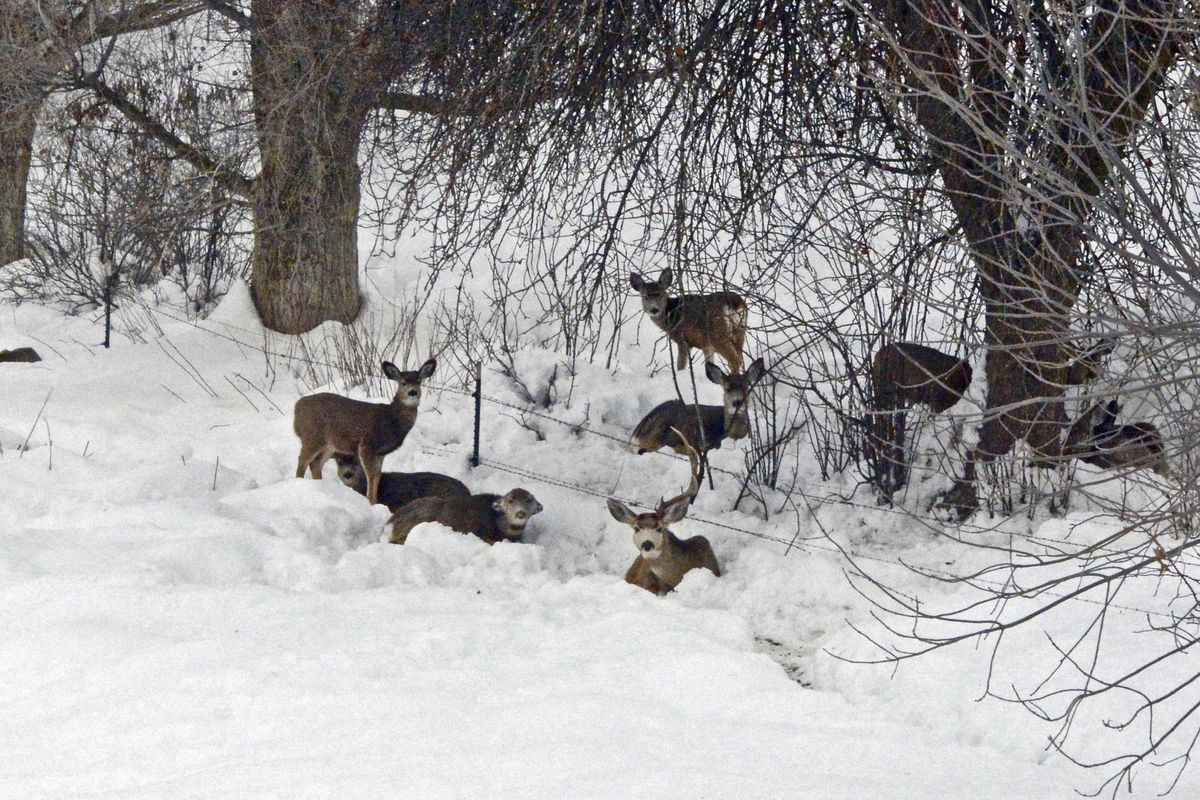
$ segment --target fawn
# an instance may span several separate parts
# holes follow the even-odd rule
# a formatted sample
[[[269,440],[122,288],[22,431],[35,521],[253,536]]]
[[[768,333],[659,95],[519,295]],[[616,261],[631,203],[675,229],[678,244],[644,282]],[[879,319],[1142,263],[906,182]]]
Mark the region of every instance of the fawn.
[[[426,522],[438,522],[463,534],[474,534],[490,545],[502,540],[520,542],[530,518],[544,509],[529,491],[517,488],[500,497],[494,494],[463,495],[430,495],[416,499],[396,511],[384,526],[384,530],[393,544],[403,544],[409,533],[416,525]]]
[[[677,297],[669,297],[666,292],[674,277],[670,268],[662,271],[657,281],[648,282],[637,271],[630,274],[629,281],[632,288],[640,293],[644,310],[656,325],[666,333],[677,349],[676,370],[680,371],[686,368],[691,348],[702,349],[706,362],[711,362],[713,352],[720,353],[734,373],[741,372],[742,350],[746,331],[747,305],[744,299],[736,293],[726,291],[708,294],[683,294]]]
[[[690,442],[697,442],[700,453],[707,454],[710,450],[719,448],[724,439],[737,440],[749,435],[748,408],[749,393],[766,370],[761,357],[754,360],[744,374],[727,374],[713,362],[706,364],[706,375],[710,381],[721,386],[724,391],[724,405],[687,404],[678,399],[668,400],[655,407],[639,422],[630,438],[630,449],[640,455],[666,446],[681,454],[691,449]]]
[[[388,507],[389,511],[395,512],[402,506],[418,498],[430,495],[467,496],[471,494],[467,486],[453,477],[433,472],[402,473],[398,472],[381,472],[378,494],[378,502]],[[334,453],[338,476],[342,483],[365,496],[367,491],[367,480],[358,458],[352,455]]]
[[[322,466],[335,452],[356,456],[361,464],[367,480],[366,497],[371,504],[378,503],[381,469],[384,456],[400,447],[415,423],[420,399],[422,382],[431,376],[436,366],[436,359],[430,358],[417,371],[402,371],[389,361],[381,362],[384,375],[399,385],[391,403],[376,403],[361,401],[330,393],[320,393],[306,396],[297,401],[294,408],[294,430],[301,441],[296,477],[302,478],[307,467],[314,479],[320,479]]]
[[[660,595],[670,592],[678,585],[688,571],[697,568],[707,568],[716,576],[720,576],[720,567],[709,542],[704,536],[695,536],[683,541],[668,529],[670,525],[683,519],[699,488],[698,455],[685,441],[684,446],[688,451],[691,464],[691,480],[688,488],[681,494],[669,500],[661,499],[655,511],[637,514],[619,501],[611,498],[607,500],[608,511],[616,521],[632,526],[633,542],[640,552],[624,577],[625,581]]]

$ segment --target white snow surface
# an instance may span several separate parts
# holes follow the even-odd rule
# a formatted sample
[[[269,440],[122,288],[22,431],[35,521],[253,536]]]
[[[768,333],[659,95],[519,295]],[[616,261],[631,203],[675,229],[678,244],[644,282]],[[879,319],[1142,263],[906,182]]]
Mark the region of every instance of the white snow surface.
[[[446,471],[481,492],[528,487],[547,509],[532,522],[528,543],[490,546],[433,524],[417,527],[403,547],[379,541],[386,511],[339,484],[330,463],[324,481],[294,478],[298,442],[291,429],[291,404],[305,392],[283,356],[267,357],[245,293],[234,292],[210,319],[192,323],[161,316],[161,330],[103,351],[96,322],[30,304],[3,311],[0,348],[33,344],[46,359],[38,364],[0,364],[0,709],[0,796],[18,798],[882,798],[1066,798],[1088,778],[1044,746],[1050,730],[1013,705],[979,701],[989,654],[966,647],[891,669],[846,663],[830,654],[867,656],[871,649],[846,623],[869,615],[836,554],[703,525],[704,518],[790,541],[824,527],[867,554],[948,563],[946,545],[901,516],[859,505],[762,518],[730,509],[738,488],[724,475],[675,530],[709,537],[726,573],[692,572],[670,596],[656,597],[621,580],[635,554],[628,530],[609,518],[601,496],[612,493],[646,506],[686,485],[686,464],[659,456],[634,457],[615,442],[492,404],[484,408],[484,457],[593,490],[594,495],[469,464],[471,400],[446,388],[427,391],[415,430],[385,469]],[[615,372],[582,364],[572,402],[550,412],[621,437],[667,392],[669,377],[645,378],[645,351],[631,351]],[[518,365],[536,377],[550,370],[553,353],[518,353]],[[486,394],[518,402],[499,376],[487,374]],[[727,446],[713,460],[732,468],[742,456]]]

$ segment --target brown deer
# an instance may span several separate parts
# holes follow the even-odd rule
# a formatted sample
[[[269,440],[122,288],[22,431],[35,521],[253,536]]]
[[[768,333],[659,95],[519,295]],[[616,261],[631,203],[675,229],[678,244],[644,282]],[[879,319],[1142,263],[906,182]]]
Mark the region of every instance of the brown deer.
[[[727,374],[713,362],[706,364],[706,375],[710,381],[721,386],[724,391],[723,405],[687,404],[678,399],[668,400],[655,407],[639,422],[631,436],[629,447],[634,453],[641,454],[669,447],[681,455],[691,450],[690,442],[696,442],[702,455],[719,448],[724,439],[737,440],[749,435],[748,404],[750,392],[766,370],[761,357],[754,360],[744,374]]]
[[[1103,405],[1095,404],[1076,420],[1069,429],[1063,451],[1064,457],[1075,457],[1102,469],[1137,469],[1148,468],[1158,474],[1168,477],[1172,474],[1165,455],[1164,441],[1154,423],[1142,421],[1118,426],[1115,422],[1121,408],[1116,398]],[[1034,462],[1037,467],[1055,466],[1053,462],[1041,460]]]
[[[674,276],[670,268],[662,270],[657,281],[646,281],[637,271],[630,274],[629,281],[632,288],[640,293],[644,310],[655,324],[666,333],[677,349],[676,370],[680,371],[686,368],[692,348],[702,349],[706,362],[711,362],[713,353],[718,353],[726,360],[730,370],[736,373],[742,369],[742,354],[747,322],[747,304],[740,295],[729,291],[706,294],[685,294],[672,298],[666,294]]]
[[[502,496],[492,494],[462,495],[434,495],[418,498],[396,511],[384,526],[384,530],[393,544],[403,544],[413,528],[424,522],[438,522],[460,533],[473,534],[489,544],[501,541],[521,541],[530,518],[544,509],[529,491],[517,488]]]
[[[698,458],[695,450],[687,446],[691,463],[691,479],[688,489],[670,500],[661,500],[654,512],[636,513],[618,500],[609,498],[607,504],[609,512],[616,521],[630,526],[633,530],[633,542],[639,553],[625,575],[625,581],[660,595],[670,592],[680,583],[686,573],[696,568],[707,568],[716,576],[720,576],[720,566],[709,542],[704,536],[695,536],[683,541],[668,529],[670,525],[683,519],[699,488]]]
[[[40,356],[33,348],[27,347],[22,347],[9,350],[0,350],[0,363],[6,362],[21,363],[33,363],[42,361]]]
[[[335,452],[357,456],[367,479],[367,498],[372,505],[379,501],[379,486],[383,457],[399,448],[415,424],[420,400],[422,382],[431,376],[436,366],[436,359],[430,358],[417,371],[402,371],[389,361],[381,362],[384,375],[399,385],[391,403],[373,403],[353,399],[331,393],[320,393],[303,397],[296,402],[294,409],[294,431],[301,441],[296,477],[302,478],[307,467],[314,479],[321,479],[321,467]]]
[[[432,472],[403,473],[399,472],[381,472],[377,500],[394,513],[404,505],[421,497],[432,495],[455,496],[468,496],[472,493],[464,483],[450,476]],[[364,496],[367,492],[367,480],[357,456],[335,453],[333,457],[337,464],[337,474],[342,483]]]
[[[972,378],[972,368],[968,362],[927,346],[911,342],[885,344],[872,358],[870,376],[872,413],[868,423],[868,442],[872,456],[875,484],[887,499],[907,482],[908,469],[904,448],[907,407],[925,404],[935,414],[943,413],[959,401],[969,386]]]

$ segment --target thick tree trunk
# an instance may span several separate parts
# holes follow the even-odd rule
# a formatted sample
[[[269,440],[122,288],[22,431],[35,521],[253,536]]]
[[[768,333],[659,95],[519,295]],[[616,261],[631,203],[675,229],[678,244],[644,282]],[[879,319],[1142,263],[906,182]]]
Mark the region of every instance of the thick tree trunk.
[[[352,322],[359,312],[357,229],[360,200],[359,143],[368,109],[354,88],[355,65],[346,55],[354,45],[346,41],[352,20],[329,10],[328,4],[261,0],[252,5],[257,28],[251,48],[253,98],[262,166],[254,198],[255,237],[251,289],[263,325],[273,330],[294,334],[307,331],[326,321]]]
[[[894,33],[916,114],[980,275],[985,308],[988,396],[978,447],[969,457],[964,475],[945,501],[965,517],[977,507],[976,464],[1007,454],[1018,440],[1025,440],[1041,458],[1061,458],[1067,420],[1062,403],[1069,361],[1069,315],[1089,270],[1081,264],[1085,224],[1097,195],[1110,176],[1112,154],[1121,153],[1133,129],[1140,123],[1178,52],[1169,29],[1175,0],[1100,3],[1088,32],[1087,57],[1079,70],[1082,82],[1060,88],[1059,95],[1074,100],[1082,114],[1047,115],[1046,173],[1040,185],[1023,185],[1005,176],[1017,171],[1005,169],[1006,121],[1012,110],[1000,66],[1008,62],[986,3],[967,3],[970,14],[943,0],[875,0],[880,19]],[[1018,232],[1013,206],[1025,204],[1025,230]],[[964,85],[960,65],[967,59],[970,87]]]
[[[40,100],[11,101],[0,96],[0,266],[23,257],[25,240],[25,222],[26,188],[30,165],[37,115],[42,104]]]

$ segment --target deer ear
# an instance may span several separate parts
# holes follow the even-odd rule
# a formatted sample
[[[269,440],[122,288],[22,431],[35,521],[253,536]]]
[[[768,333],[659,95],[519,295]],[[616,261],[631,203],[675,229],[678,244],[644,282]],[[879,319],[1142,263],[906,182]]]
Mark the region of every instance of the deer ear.
[[[621,523],[635,526],[637,517],[629,508],[619,501],[611,498],[607,500],[607,506],[610,513],[615,520]]]
[[[424,380],[430,377],[433,373],[436,367],[436,359],[430,358],[422,365],[417,376],[420,380]]]
[[[402,380],[400,371],[391,361],[385,361],[381,364],[383,373],[387,378],[398,382]]]
[[[685,496],[673,502],[662,511],[660,517],[663,527],[668,526],[683,519],[686,515],[692,500],[692,496]]]
[[[745,376],[748,383],[755,383],[761,378],[765,370],[765,366],[762,357],[759,357],[754,360],[746,371]]]
[[[661,272],[657,282],[664,288],[666,288],[671,285],[673,277],[673,273],[670,268],[666,268]]]
[[[539,502],[535,501],[536,510],[532,513],[541,513],[544,509],[543,505]]]
[[[630,285],[634,290],[639,292],[642,290],[644,283],[642,276],[636,272],[631,272],[629,276],[629,281]]]
[[[713,362],[706,362],[705,367],[705,373],[709,380],[714,383],[720,385],[724,385],[727,377],[724,371],[718,365]]]

